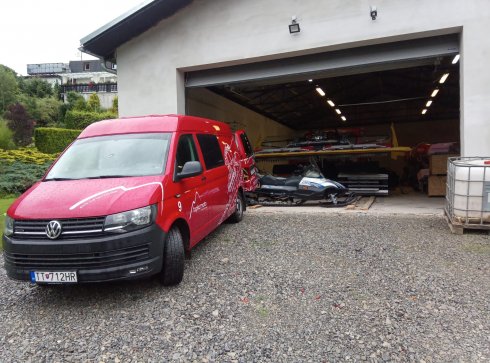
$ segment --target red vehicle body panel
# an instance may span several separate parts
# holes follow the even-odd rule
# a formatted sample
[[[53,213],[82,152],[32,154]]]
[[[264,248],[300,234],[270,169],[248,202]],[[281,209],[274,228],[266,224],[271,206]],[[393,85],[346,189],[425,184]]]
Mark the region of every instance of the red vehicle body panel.
[[[237,150],[235,140],[228,124],[190,116],[171,115],[159,116],[149,116],[100,121],[89,126],[79,135],[78,139],[119,134],[173,132],[164,175],[105,179],[53,181],[39,182],[35,184],[12,204],[7,213],[11,217],[18,220],[41,219],[63,219],[105,216],[146,206],[152,204],[158,204],[158,214],[156,222],[167,233],[176,220],[183,219],[190,227],[190,249],[234,212],[236,195],[243,187],[240,154]],[[181,134],[210,133],[218,136],[226,164],[210,170],[205,169],[202,152],[198,146],[200,160],[204,169],[203,174],[183,180],[177,183],[173,181],[176,152],[175,144]]]

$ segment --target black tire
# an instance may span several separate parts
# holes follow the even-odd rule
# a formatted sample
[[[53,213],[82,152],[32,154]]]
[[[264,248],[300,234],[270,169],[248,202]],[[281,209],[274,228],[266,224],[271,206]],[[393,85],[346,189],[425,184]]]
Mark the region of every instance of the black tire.
[[[172,227],[167,236],[164,244],[163,261],[163,265],[160,274],[160,281],[162,285],[167,286],[177,285],[182,281],[184,272],[184,248],[182,236],[180,230],[176,227]]]
[[[243,215],[245,207],[244,201],[242,196],[240,192],[238,192],[237,195],[236,203],[236,207],[234,213],[229,217],[229,221],[232,223],[238,223],[243,219]]]

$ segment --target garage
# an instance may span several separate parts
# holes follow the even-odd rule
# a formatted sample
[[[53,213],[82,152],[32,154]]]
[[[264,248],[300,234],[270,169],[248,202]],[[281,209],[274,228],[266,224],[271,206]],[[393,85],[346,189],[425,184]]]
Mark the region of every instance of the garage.
[[[358,173],[378,176],[373,194],[394,196],[406,187],[427,199],[427,195],[442,196],[445,191],[444,171],[448,154],[468,157],[489,155],[490,73],[487,66],[490,46],[488,4],[481,2],[469,6],[457,1],[424,1],[414,5],[401,0],[372,4],[336,0],[318,6],[318,2],[287,0],[232,2],[221,0],[149,0],[81,39],[81,49],[104,60],[117,63],[120,116],[175,113],[202,116],[227,122],[235,129],[245,129],[257,151],[257,161],[261,170],[278,175],[290,175],[296,163],[305,163],[313,152],[326,176],[345,182],[358,183],[357,189],[370,186],[371,180],[358,180]],[[294,161],[288,149],[305,147]],[[431,154],[442,156],[433,160]]]
[[[432,196],[444,196],[445,189],[445,166],[439,171],[433,161],[444,164],[448,155],[458,155],[460,135],[459,96],[459,37],[454,35],[429,38],[290,58],[186,73],[186,112],[191,115],[226,120],[233,128],[246,130],[257,153],[257,165],[262,172],[286,177],[297,171],[297,164],[306,164],[313,155],[326,177],[346,183],[353,190],[362,195],[387,195],[396,190],[414,189]]]

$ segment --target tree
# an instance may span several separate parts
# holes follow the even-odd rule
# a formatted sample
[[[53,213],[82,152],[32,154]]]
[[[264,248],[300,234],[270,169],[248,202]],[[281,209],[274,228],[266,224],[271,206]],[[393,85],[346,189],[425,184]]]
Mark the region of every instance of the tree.
[[[7,123],[8,127],[14,132],[13,138],[15,143],[20,146],[26,146],[32,143],[32,139],[35,122],[29,117],[25,108],[20,103],[16,103],[9,106],[8,110],[5,114],[5,118],[8,120]]]
[[[101,111],[101,107],[100,100],[97,94],[96,93],[92,93],[89,98],[87,103],[87,107],[90,111],[97,112]]]
[[[0,65],[0,110],[2,113],[13,103],[17,100],[18,88],[16,76],[14,71],[7,67]]]
[[[53,94],[53,89],[50,83],[42,79],[38,78],[32,78],[28,79],[19,79],[19,87],[22,92],[32,97],[42,98],[51,97]]]

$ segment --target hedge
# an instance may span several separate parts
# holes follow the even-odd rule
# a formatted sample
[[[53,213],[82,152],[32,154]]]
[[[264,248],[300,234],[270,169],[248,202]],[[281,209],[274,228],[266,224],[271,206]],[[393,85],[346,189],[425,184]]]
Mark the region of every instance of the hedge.
[[[83,129],[92,123],[97,121],[117,118],[116,114],[109,112],[96,112],[76,110],[68,110],[65,115],[65,124],[67,128],[74,129]]]
[[[58,128],[35,128],[35,144],[36,148],[40,151],[48,154],[61,152],[73,141],[77,138],[81,131],[79,130],[64,129]]]
[[[33,164],[40,165],[52,162],[59,154],[48,154],[39,152],[36,148],[22,148],[15,150],[0,150],[0,163],[3,165],[9,165],[18,162],[28,164]]]
[[[17,195],[22,193],[32,186],[37,181],[42,177],[53,161],[49,161],[41,164],[34,164],[18,162],[10,163],[6,163],[0,160],[0,199],[8,195]]]

